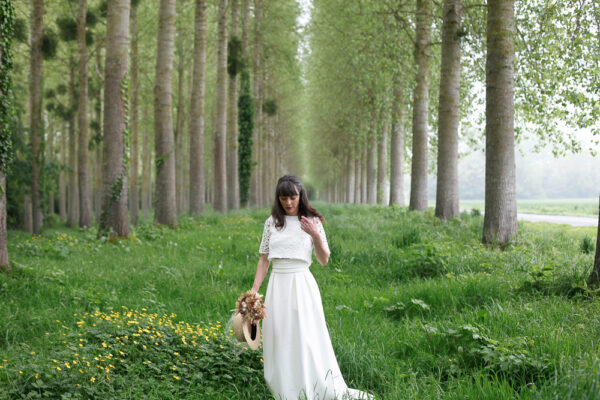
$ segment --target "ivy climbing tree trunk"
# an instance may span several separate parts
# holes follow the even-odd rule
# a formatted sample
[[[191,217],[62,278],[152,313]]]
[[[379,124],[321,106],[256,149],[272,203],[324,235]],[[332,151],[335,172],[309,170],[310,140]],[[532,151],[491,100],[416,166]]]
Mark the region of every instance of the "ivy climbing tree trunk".
[[[31,149],[32,175],[31,187],[33,230],[34,233],[40,233],[42,228],[42,220],[40,190],[40,165],[42,164],[43,154],[41,151],[43,134],[42,111],[42,71],[43,63],[42,52],[43,30],[44,0],[32,0],[31,28],[30,35],[30,62],[29,85],[29,100]]]
[[[428,140],[428,119],[430,71],[430,26],[431,22],[430,9],[430,0],[417,0],[416,21],[416,37],[414,53],[415,63],[417,67],[416,84],[413,94],[413,130],[412,155],[410,209],[419,211],[426,210],[428,205],[427,190],[428,150],[427,144]]]
[[[11,48],[15,17],[14,8],[10,0],[0,0],[0,10],[2,14],[0,17],[0,272],[10,272],[10,265],[7,244],[7,227],[6,223],[7,211],[6,180],[5,172],[12,157],[12,144],[10,140],[8,121],[10,114],[11,105],[9,96],[3,96],[6,91],[11,90],[12,85],[10,71],[12,68],[12,53]]]
[[[190,178],[189,182],[190,190],[190,215],[196,215],[205,211],[205,187],[204,164],[204,142],[205,108],[204,104],[205,94],[206,46],[206,38],[207,4],[206,0],[196,0],[195,16],[194,57],[193,84],[191,98],[190,123]]]
[[[175,23],[175,0],[160,0],[159,18],[154,96],[155,116],[156,173],[156,197],[155,218],[156,222],[173,227],[177,226],[176,205],[176,186],[174,144],[174,139],[172,113],[172,70],[174,47]]]
[[[240,66],[240,47],[241,43],[238,36],[238,6],[239,0],[229,0],[231,11],[231,25],[228,49],[228,74],[229,78],[228,95],[227,126],[227,204],[229,210],[235,210],[239,208],[240,198],[239,192],[238,149],[238,77]]]
[[[486,102],[486,163],[485,186],[485,209],[483,235],[483,243],[507,243],[518,233],[517,216],[514,141],[514,37],[515,31],[514,8],[514,0],[489,0],[487,18]]]
[[[402,77],[396,75],[394,79],[394,98],[392,106],[392,121],[391,144],[390,179],[390,205],[394,205],[405,206],[404,196],[403,171],[404,157],[404,110],[403,93],[404,89]]]
[[[108,2],[106,33],[106,48],[104,102],[105,105],[103,123],[104,138],[103,143],[103,186],[102,209],[99,224],[99,236],[110,230],[112,235],[123,237],[129,235],[129,225],[127,209],[127,184],[126,143],[128,139],[127,104],[128,88],[127,82],[129,34],[130,0],[116,0]]]
[[[130,121],[131,129],[131,149],[129,199],[129,206],[130,216],[132,224],[136,225],[138,221],[139,211],[138,165],[139,157],[138,145],[139,139],[138,96],[138,73],[139,69],[138,60],[138,39],[137,16],[137,5],[132,3],[130,10],[130,14],[131,48],[130,52],[131,62],[131,117]]]
[[[90,194],[88,156],[88,113],[87,109],[88,95],[88,67],[86,37],[86,22],[87,0],[79,0],[79,5],[77,21],[78,63],[78,161],[79,205],[79,227],[90,227],[92,220],[92,210]]]
[[[459,32],[461,27],[462,7],[462,0],[444,0],[443,11],[442,42],[442,53],[440,77],[440,86],[438,116],[439,120],[438,129],[438,150],[436,204],[435,216],[443,220],[447,220],[459,216],[458,169],[458,131],[460,99],[461,54]]]
[[[214,189],[213,206],[216,211],[223,212],[227,211],[226,147],[227,119],[227,36],[227,14],[228,0],[219,0],[218,4],[218,45],[217,70],[216,127],[214,137],[214,165],[213,169],[214,179]]]

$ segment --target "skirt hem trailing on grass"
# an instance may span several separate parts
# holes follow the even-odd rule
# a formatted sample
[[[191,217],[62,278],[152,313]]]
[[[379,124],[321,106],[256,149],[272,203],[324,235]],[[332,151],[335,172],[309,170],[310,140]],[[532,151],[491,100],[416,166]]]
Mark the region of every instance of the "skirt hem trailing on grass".
[[[357,390],[348,388],[342,376],[335,356],[326,324],[319,290],[316,282],[309,270],[309,266],[305,261],[286,259],[273,259],[273,270],[269,279],[265,302],[267,309],[267,316],[263,322],[263,354],[265,379],[276,400],[294,400],[301,399],[316,400],[373,399],[373,395]]]

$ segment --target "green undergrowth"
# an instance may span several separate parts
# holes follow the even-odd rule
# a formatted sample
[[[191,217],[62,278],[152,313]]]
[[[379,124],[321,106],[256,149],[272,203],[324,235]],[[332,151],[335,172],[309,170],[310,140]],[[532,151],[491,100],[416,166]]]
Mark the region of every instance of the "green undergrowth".
[[[325,216],[331,257],[326,268],[314,263],[311,269],[319,285],[332,342],[347,385],[375,393],[379,399],[538,399],[600,399],[598,346],[600,307],[597,291],[584,285],[593,261],[594,228],[571,228],[520,222],[518,238],[502,251],[480,245],[483,217],[469,213],[443,224],[431,212],[417,213],[396,207],[315,204]],[[239,293],[252,287],[266,209],[236,211],[225,216],[210,212],[197,218],[181,217],[175,231],[143,220],[128,239],[96,238],[96,229],[69,229],[59,224],[37,237],[10,230],[8,239],[13,273],[0,276],[0,399],[26,398],[183,399],[270,399],[262,374],[261,352],[246,351],[233,340],[227,324]]]

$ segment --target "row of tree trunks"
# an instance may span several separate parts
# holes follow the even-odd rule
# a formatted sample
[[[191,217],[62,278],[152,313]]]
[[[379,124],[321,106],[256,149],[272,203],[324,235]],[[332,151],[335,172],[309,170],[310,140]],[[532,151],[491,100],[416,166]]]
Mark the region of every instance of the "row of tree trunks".
[[[392,123],[391,142],[390,179],[390,194],[389,205],[395,205],[404,206],[405,202],[404,197],[403,170],[404,158],[404,106],[403,99],[404,83],[401,76],[397,75],[394,78],[394,97],[392,105]]]
[[[381,135],[378,144],[378,152],[377,183],[377,204],[387,204],[388,199],[385,195],[387,190],[386,186],[387,182],[387,169],[388,151],[387,149],[388,141],[389,119],[385,116],[382,121]]]
[[[195,17],[194,50],[194,59],[193,84],[191,98],[190,123],[190,172],[189,176],[190,196],[190,215],[196,215],[205,211],[205,189],[204,166],[204,137],[205,115],[204,105],[205,87],[206,53],[206,35],[207,7],[206,0],[196,0]]]

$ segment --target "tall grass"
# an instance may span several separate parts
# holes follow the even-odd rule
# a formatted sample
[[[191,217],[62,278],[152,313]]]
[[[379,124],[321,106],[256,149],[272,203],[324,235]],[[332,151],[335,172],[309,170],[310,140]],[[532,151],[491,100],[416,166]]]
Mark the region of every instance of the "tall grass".
[[[513,398],[598,399],[598,347],[600,306],[594,294],[583,285],[594,255],[581,249],[583,237],[595,237],[594,228],[556,228],[520,223],[520,237],[503,251],[480,246],[483,218],[467,215],[444,224],[434,218],[431,212],[415,213],[395,207],[316,204],[327,219],[326,228],[332,255],[326,268],[315,263],[311,269],[321,289],[327,322],[338,361],[348,385],[373,392],[381,399],[509,399]],[[268,210],[242,210],[224,216],[210,213],[196,219],[180,218],[178,230],[165,229],[144,221],[129,239],[117,241],[97,240],[93,229],[83,231],[58,227],[36,237],[12,230],[9,234],[9,247],[14,273],[0,277],[0,399],[25,397],[58,398],[66,393],[73,398],[135,398],[266,399],[271,397],[262,377],[260,353],[241,349],[229,336],[227,323],[238,294],[252,285],[262,229]]]

